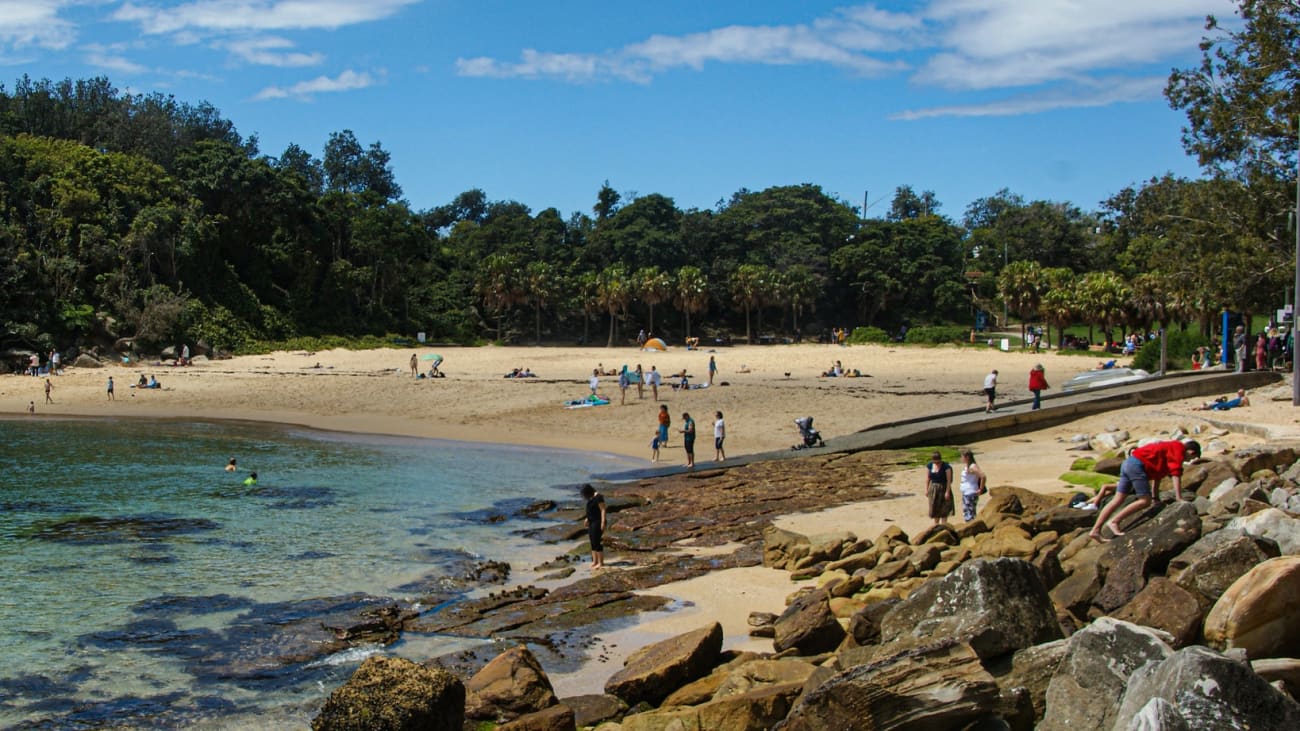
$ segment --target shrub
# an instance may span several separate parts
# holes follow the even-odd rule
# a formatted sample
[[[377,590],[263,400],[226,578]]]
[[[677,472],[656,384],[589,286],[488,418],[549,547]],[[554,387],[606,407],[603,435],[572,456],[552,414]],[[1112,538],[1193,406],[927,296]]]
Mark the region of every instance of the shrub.
[[[905,340],[906,343],[925,344],[965,343],[969,341],[970,333],[970,328],[958,325],[940,325],[915,327],[908,330]]]
[[[856,327],[848,339],[849,344],[885,343],[890,342],[890,336],[882,329],[875,327]]]
[[[1191,357],[1197,348],[1210,345],[1205,337],[1196,331],[1174,330],[1166,330],[1166,347],[1168,370],[1181,370],[1190,368]],[[1144,344],[1138,351],[1132,363],[1132,367],[1154,372],[1159,369],[1160,359],[1160,341],[1158,338]]]

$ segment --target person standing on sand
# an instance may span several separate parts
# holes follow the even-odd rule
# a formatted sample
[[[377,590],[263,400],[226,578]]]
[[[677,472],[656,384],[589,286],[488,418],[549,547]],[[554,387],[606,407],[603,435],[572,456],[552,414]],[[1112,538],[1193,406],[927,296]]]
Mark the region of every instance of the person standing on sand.
[[[972,450],[966,449],[961,452],[963,467],[960,479],[960,490],[962,495],[963,511],[963,517],[965,522],[973,521],[976,515],[979,496],[987,492],[986,483],[986,477],[981,468],[977,465]]]
[[[659,459],[659,446],[660,448],[659,433],[657,429],[652,436],[652,442],[650,443],[651,451],[651,461],[656,463]]]
[[[107,380],[107,384],[106,388],[107,392],[107,399],[111,401],[115,400],[114,391],[114,384],[112,376],[109,376]]]
[[[29,401],[28,411],[29,415],[35,415],[35,408],[34,401]]]
[[[714,379],[718,369],[715,358],[712,354],[709,359],[708,368],[708,378],[707,382],[710,387],[714,384]]]
[[[1050,388],[1045,377],[1045,370],[1043,364],[1036,364],[1030,372],[1029,377],[1029,389],[1033,394],[1033,402],[1030,410],[1036,410],[1041,408],[1041,391]]]
[[[635,379],[638,392],[638,399],[640,400],[644,398],[644,386],[645,378],[641,364],[638,363],[635,368]]]
[[[953,515],[955,511],[954,501],[952,492],[953,470],[951,465],[943,461],[941,453],[937,451],[931,455],[931,462],[927,465],[926,480],[926,495],[929,508],[928,513],[936,525],[948,522],[948,517]]]
[[[604,497],[597,492],[591,484],[584,484],[580,492],[586,502],[584,523],[587,530],[592,556],[592,570],[604,568],[603,557],[603,545],[602,538],[607,526],[607,512]]]
[[[600,380],[600,369],[593,369],[593,373],[589,380],[589,386],[592,396],[596,396],[599,388]]]
[[[411,374],[413,378],[417,377],[418,373],[418,361],[417,354],[413,352],[410,359],[409,363],[409,367]]]
[[[659,444],[661,448],[667,446],[668,435],[668,431],[671,424],[671,420],[667,405],[661,405],[658,415],[658,422]]]
[[[695,459],[694,454],[694,446],[696,434],[696,429],[694,421],[688,412],[683,412],[682,416],[683,422],[683,428],[680,430],[683,435],[684,450],[686,455],[686,468],[693,468]]]
[[[654,365],[652,365],[647,377],[652,390],[653,399],[656,403],[658,400],[658,390],[661,380],[661,376]]]
[[[995,368],[985,378],[983,382],[983,389],[987,398],[986,413],[992,413],[995,409],[994,402],[995,400],[998,372]]]
[[[1169,476],[1177,500],[1183,500],[1181,480],[1184,462],[1200,458],[1201,448],[1198,442],[1191,440],[1185,441],[1170,440],[1151,443],[1134,449],[1121,465],[1120,479],[1116,488],[1116,496],[1100,512],[1089,534],[1090,538],[1100,543],[1109,542],[1100,532],[1104,525],[1116,536],[1126,535],[1119,527],[1124,520],[1141,511],[1151,504],[1161,479]],[[1121,510],[1120,506],[1130,494],[1136,494],[1135,499]]]
[[[630,385],[630,381],[629,372],[627,366],[624,364],[619,374],[618,381],[618,385],[621,395],[620,405],[626,405],[626,399],[627,391]]]
[[[47,377],[44,384],[45,404],[53,404],[52,395],[53,386],[51,380]]]
[[[715,445],[715,461],[720,462],[725,460],[725,456],[724,443],[726,435],[725,424],[722,411],[715,411],[714,433]]]

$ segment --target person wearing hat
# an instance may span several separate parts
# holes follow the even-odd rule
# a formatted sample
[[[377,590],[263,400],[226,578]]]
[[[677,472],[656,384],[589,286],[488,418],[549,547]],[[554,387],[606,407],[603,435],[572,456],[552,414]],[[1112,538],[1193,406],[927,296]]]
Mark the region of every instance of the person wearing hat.
[[[1114,537],[1126,534],[1118,527],[1127,518],[1143,510],[1150,505],[1160,481],[1165,477],[1170,477],[1176,499],[1183,500],[1181,480],[1184,462],[1200,458],[1201,448],[1197,441],[1166,440],[1152,443],[1134,449],[1122,464],[1115,499],[1111,500],[1099,514],[1089,535],[1092,539],[1103,543],[1109,541],[1100,534],[1103,526],[1109,528]],[[1120,506],[1130,494],[1135,494],[1136,498],[1121,510]]]

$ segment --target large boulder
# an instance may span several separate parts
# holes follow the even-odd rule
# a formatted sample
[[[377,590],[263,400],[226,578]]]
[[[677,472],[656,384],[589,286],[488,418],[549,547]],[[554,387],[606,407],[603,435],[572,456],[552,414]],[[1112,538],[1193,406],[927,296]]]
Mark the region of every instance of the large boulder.
[[[1077,529],[1090,529],[1095,521],[1097,512],[1088,510],[1083,510],[1066,505],[1057,505],[1047,510],[1034,514],[1032,520],[1032,525],[1035,533],[1054,531],[1063,535]]]
[[[405,659],[373,656],[366,659],[347,682],[330,694],[319,713],[311,722],[313,731],[409,731],[413,729],[427,729],[431,731],[460,731],[464,723],[465,688],[459,679],[444,670],[425,667]]]
[[[828,729],[853,729],[857,731],[874,731],[878,729],[937,729],[960,728],[993,715],[999,696],[998,687],[972,648],[949,637],[936,642],[912,648],[840,672],[804,694],[783,722],[775,728],[787,731],[822,731]]]
[[[1213,606],[1205,620],[1203,632],[1207,644],[1219,649],[1242,647],[1252,659],[1272,657],[1300,657],[1300,622],[1295,621],[1300,612],[1300,556],[1284,556],[1261,563],[1234,582]]]
[[[1035,723],[1040,722],[1045,714],[1046,704],[1046,694],[1049,683],[1066,652],[1068,640],[1062,639],[1018,650],[1012,657],[1010,672],[996,676],[997,683],[1004,691],[1019,688],[1025,689],[1033,709]]]
[[[798,561],[811,553],[810,539],[804,535],[769,525],[763,532],[763,565],[767,567],[785,570],[792,570]]]
[[[886,600],[871,603],[856,611],[850,619],[849,624],[849,631],[856,643],[862,646],[874,644],[880,641],[880,628],[882,619],[900,600],[891,598]]]
[[[466,682],[466,718],[502,722],[545,709],[558,703],[550,681],[536,657],[526,646],[520,645],[497,656]]]
[[[1037,731],[1101,730],[1110,729],[1120,717],[1118,713],[1121,698],[1133,672],[1144,664],[1162,660],[1173,652],[1158,631],[1103,616],[1069,638],[1064,655],[1048,685],[1046,696],[1046,713]]]
[[[1102,589],[1093,600],[1103,612],[1111,612],[1127,603],[1145,586],[1147,578],[1153,574],[1163,574],[1171,560],[1199,539],[1201,526],[1200,518],[1192,502],[1178,501],[1162,510],[1152,519],[1128,531],[1125,535],[1111,542],[1101,560],[1107,571]]]
[[[1093,599],[1102,587],[1102,576],[1097,563],[1083,563],[1075,571],[1051,589],[1049,596],[1056,606],[1082,620],[1086,619]]]
[[[774,649],[779,653],[793,648],[801,655],[811,655],[835,649],[845,637],[844,629],[830,608],[828,593],[822,588],[803,594],[790,604],[775,623]]]
[[[496,727],[496,731],[576,731],[575,712],[570,708],[561,704],[556,704],[542,710],[536,711],[520,716],[513,720]]]
[[[1281,447],[1270,444],[1263,444],[1243,449],[1235,453],[1232,460],[1233,466],[1241,475],[1248,477],[1261,470],[1270,470],[1280,473],[1284,472],[1296,462],[1296,450],[1290,447]]]
[[[1162,630],[1173,637],[1173,647],[1178,648],[1194,643],[1198,639],[1204,614],[1200,603],[1195,595],[1166,578],[1155,576],[1132,600],[1113,615],[1116,619]]]
[[[794,658],[782,659],[755,659],[740,665],[730,671],[715,692],[713,698],[717,700],[730,696],[741,695],[763,687],[792,683],[803,685],[816,669],[814,665]]]
[[[625,716],[621,724],[621,731],[765,731],[772,728],[785,718],[802,689],[800,683],[787,683],[759,688],[747,693],[723,697],[697,706],[685,707],[665,707],[643,713]]]
[[[573,711],[575,725],[581,727],[591,727],[605,721],[621,717],[628,709],[627,705],[615,696],[604,694],[591,694],[587,695],[572,696],[561,699],[560,703]]]
[[[1003,558],[992,560],[976,560],[965,563],[957,570],[941,579],[928,581],[881,619],[881,639],[883,644],[897,643],[901,646],[927,644],[938,638],[949,638],[969,643],[980,658],[995,658],[1025,647],[1060,638],[1062,634],[1051,601],[1036,569],[1030,563],[1018,559]]]
[[[1238,530],[1253,537],[1270,540],[1277,544],[1279,550],[1282,555],[1300,555],[1300,519],[1291,517],[1281,510],[1274,508],[1269,508],[1249,515],[1233,519],[1226,527],[1229,529]]]
[[[100,360],[87,353],[82,353],[73,361],[72,366],[78,368],[101,368],[105,366]]]
[[[1180,586],[1194,593],[1202,604],[1208,608],[1239,578],[1258,564],[1278,555],[1276,545],[1271,542],[1263,542],[1234,530],[1222,529],[1205,536],[1169,563],[1167,576]]]
[[[613,675],[604,686],[605,692],[618,697],[633,706],[641,701],[656,704],[680,686],[708,674],[717,662],[723,642],[722,626],[716,622],[711,625],[658,642],[640,649],[627,658],[623,668]]]
[[[1117,724],[1116,728],[1143,729],[1162,729],[1179,728],[1169,715],[1171,708],[1186,729],[1300,729],[1300,704],[1273,687],[1246,664],[1226,658],[1204,647],[1194,646],[1180,650],[1157,664],[1140,669],[1130,681],[1120,704],[1118,718],[1131,720],[1125,727]],[[1154,711],[1160,714],[1161,726],[1145,723]]]

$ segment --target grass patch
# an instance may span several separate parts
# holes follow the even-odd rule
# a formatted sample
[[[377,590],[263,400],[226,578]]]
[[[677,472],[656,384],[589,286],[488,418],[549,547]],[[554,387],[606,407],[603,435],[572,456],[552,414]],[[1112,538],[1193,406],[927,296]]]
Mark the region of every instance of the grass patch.
[[[1096,459],[1088,457],[1086,458],[1080,458],[1074,461],[1070,467],[1070,471],[1081,471],[1088,472],[1093,471],[1096,463]]]
[[[1077,471],[1071,471],[1061,475],[1059,479],[1069,484],[1081,487],[1087,487],[1094,491],[1099,490],[1101,486],[1117,481],[1115,477],[1108,475],[1093,472]]]
[[[955,447],[922,447],[909,450],[911,456],[906,465],[916,467],[924,466],[930,463],[932,454],[936,451],[940,452],[943,461],[956,465],[960,462],[960,450]]]

